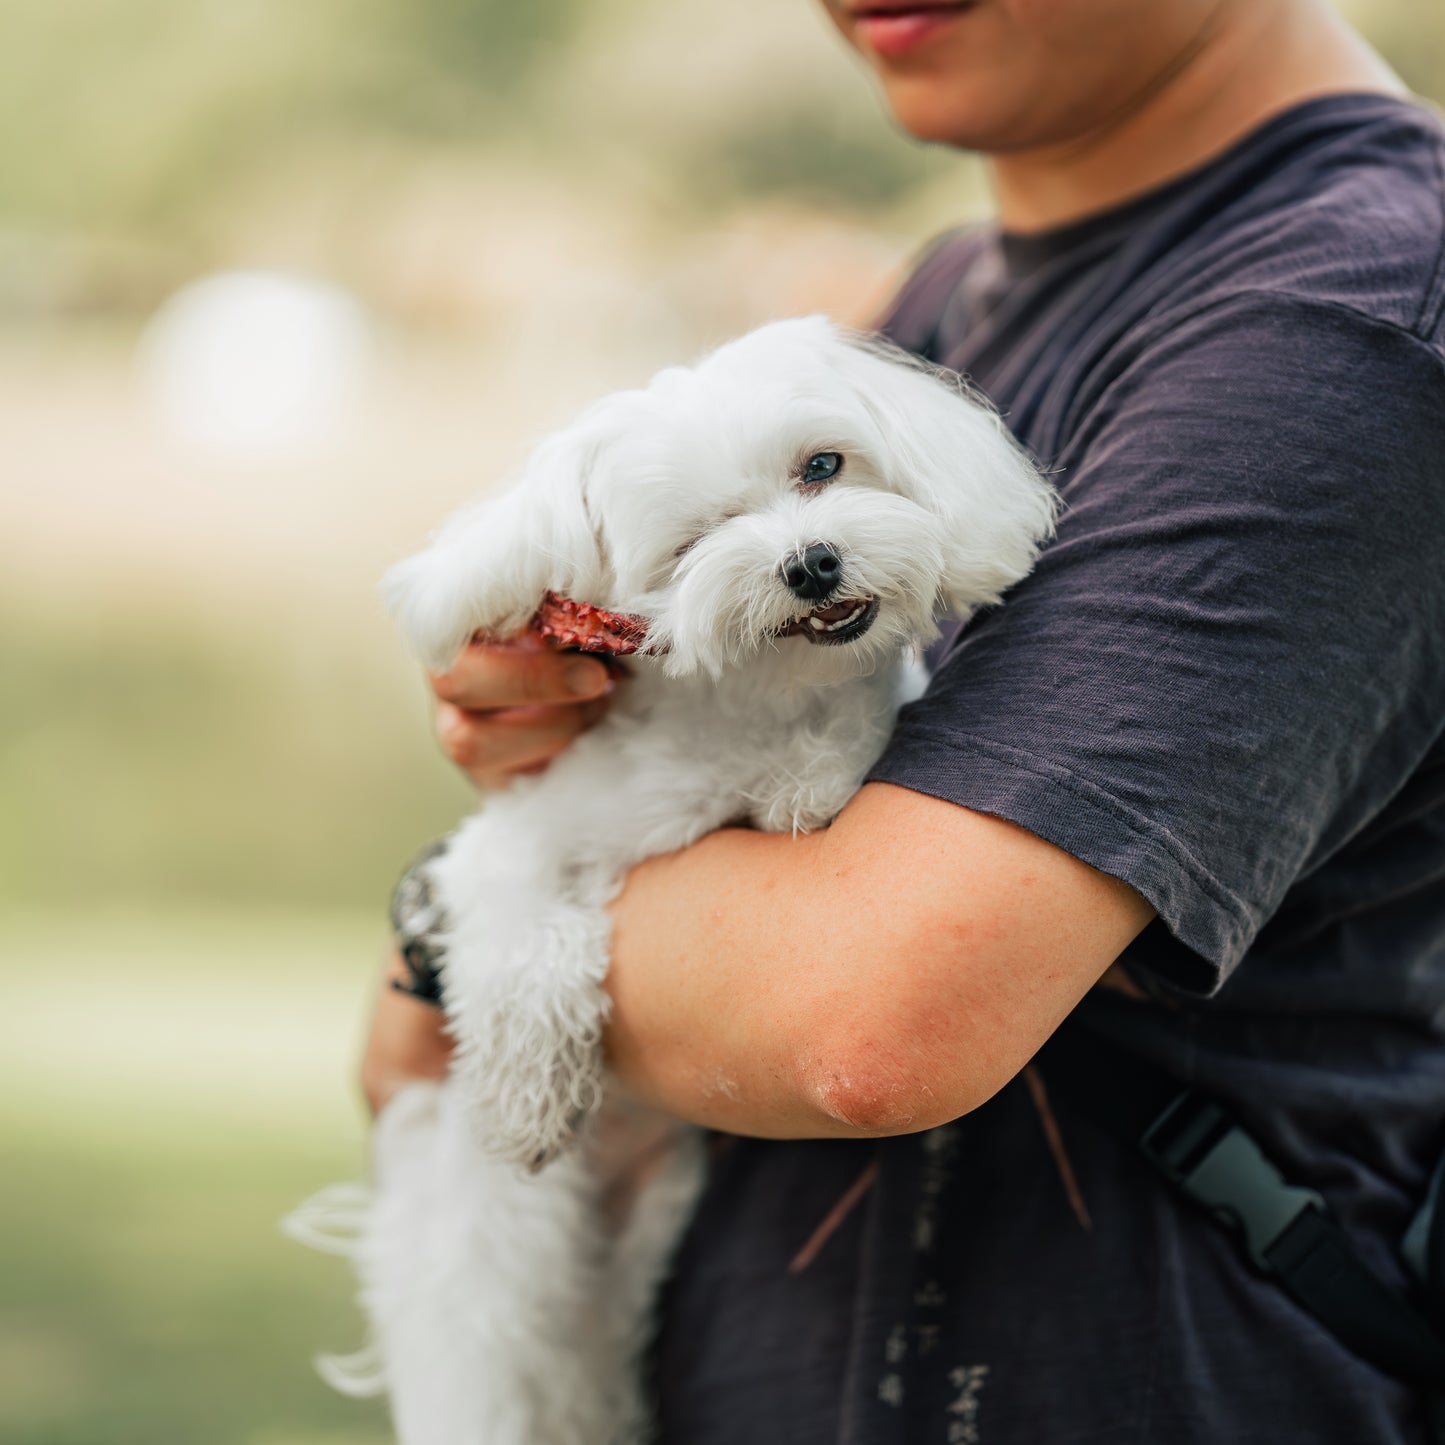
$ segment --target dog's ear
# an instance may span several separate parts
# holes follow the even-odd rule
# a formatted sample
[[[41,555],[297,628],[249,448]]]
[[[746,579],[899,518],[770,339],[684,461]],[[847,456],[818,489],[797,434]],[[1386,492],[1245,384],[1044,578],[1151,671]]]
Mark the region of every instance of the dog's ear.
[[[387,603],[412,648],[429,668],[444,669],[476,631],[504,638],[525,627],[549,590],[585,600],[596,594],[602,583],[601,549],[586,499],[587,477],[596,449],[591,439],[576,430],[551,438],[538,447],[521,478],[501,494],[462,511],[445,525],[426,550],[392,567],[382,582]]]
[[[938,517],[945,558],[942,605],[949,613],[960,616],[991,602],[1032,568],[1040,544],[1052,534],[1057,497],[994,409],[955,374],[926,364],[879,338],[854,334],[846,339],[859,400],[883,435],[882,459],[890,487]]]

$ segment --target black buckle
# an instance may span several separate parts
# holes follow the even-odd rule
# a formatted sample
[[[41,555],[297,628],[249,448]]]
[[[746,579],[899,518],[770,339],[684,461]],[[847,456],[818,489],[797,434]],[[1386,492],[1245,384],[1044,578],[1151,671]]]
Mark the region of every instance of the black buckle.
[[[1288,1184],[1251,1137],[1214,1103],[1187,1090],[1166,1107],[1139,1139],[1145,1156],[1170,1178],[1185,1194],[1243,1235],[1247,1254],[1260,1270],[1273,1274],[1269,1252],[1303,1213],[1312,1208],[1324,1212],[1324,1201],[1316,1191]]]

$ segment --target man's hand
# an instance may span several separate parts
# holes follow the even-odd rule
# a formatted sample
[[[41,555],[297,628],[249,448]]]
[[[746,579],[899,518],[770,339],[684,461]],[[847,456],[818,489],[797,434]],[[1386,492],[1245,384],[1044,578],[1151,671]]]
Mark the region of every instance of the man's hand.
[[[482,789],[504,788],[515,775],[538,772],[602,715],[616,679],[606,664],[593,657],[558,652],[534,634],[526,633],[504,643],[473,643],[462,651],[446,672],[432,675],[431,683],[438,700],[436,727],[444,752]]]

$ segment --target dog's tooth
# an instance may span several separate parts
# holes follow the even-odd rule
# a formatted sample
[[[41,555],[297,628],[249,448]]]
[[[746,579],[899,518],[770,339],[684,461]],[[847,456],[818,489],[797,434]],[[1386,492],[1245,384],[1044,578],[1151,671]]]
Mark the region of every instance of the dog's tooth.
[[[816,631],[825,630],[826,625],[818,616],[809,616],[808,621],[811,628]]]

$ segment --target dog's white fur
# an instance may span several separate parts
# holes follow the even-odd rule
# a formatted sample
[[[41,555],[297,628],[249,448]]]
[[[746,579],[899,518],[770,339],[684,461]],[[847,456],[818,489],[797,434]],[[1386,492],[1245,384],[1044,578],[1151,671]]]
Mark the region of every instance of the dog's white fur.
[[[646,1438],[646,1414],[636,1378],[654,1294],[701,1181],[699,1141],[683,1128],[622,1226],[606,1222],[601,1196],[609,1181],[586,1126],[602,1099],[610,901],[630,866],[739,820],[768,831],[824,827],[862,783],[918,673],[914,659],[939,617],[987,605],[1028,571],[1053,519],[1053,496],[996,416],[948,378],[819,318],[768,325],[638,390],[607,398],[538,450],[518,485],[458,515],[425,552],[392,570],[386,594],[409,640],[428,665],[444,667],[476,630],[502,637],[527,625],[547,590],[648,619],[647,643],[603,723],[577,740],[543,775],[518,781],[463,825],[431,873],[448,921],[445,1004],[458,1049],[448,1081],[405,1089],[377,1122],[373,1198],[344,1197],[374,1339],[374,1373],[331,1366],[333,1383],[358,1391],[376,1380],[389,1389],[402,1445],[614,1445]],[[864,635],[831,647],[781,629],[822,602],[800,601],[783,581],[782,567],[814,542],[829,543],[843,564],[838,599],[878,598],[877,616]],[[808,457],[839,452],[843,469],[824,486],[799,485]],[[313,1240],[338,1212],[323,1205],[292,1227]]]

